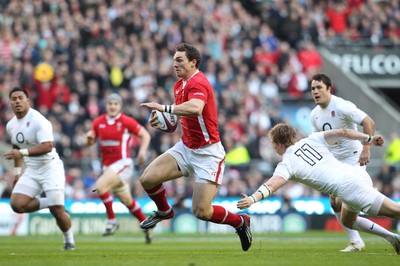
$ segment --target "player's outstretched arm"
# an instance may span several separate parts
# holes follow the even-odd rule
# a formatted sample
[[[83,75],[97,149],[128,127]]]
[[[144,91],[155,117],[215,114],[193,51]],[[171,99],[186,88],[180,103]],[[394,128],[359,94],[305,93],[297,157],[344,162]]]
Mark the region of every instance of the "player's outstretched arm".
[[[384,140],[382,136],[378,135],[372,136],[355,130],[347,129],[332,129],[334,130],[325,131],[324,133],[324,137],[327,143],[331,145],[334,144],[340,140],[345,139],[359,140],[359,141],[367,143],[370,143],[375,146],[383,146],[384,142]]]
[[[272,193],[278,190],[283,186],[285,185],[287,181],[283,177],[277,176],[276,175],[271,177],[268,181],[261,185],[256,192],[249,196],[243,193],[241,194],[243,198],[237,202],[237,208],[241,209],[245,209],[250,207],[253,203],[255,203],[272,195]]]
[[[161,112],[165,112],[164,111],[163,105],[159,104],[160,103],[151,102],[147,102],[145,103],[141,103],[140,106],[142,106],[147,107],[153,110],[157,110]]]

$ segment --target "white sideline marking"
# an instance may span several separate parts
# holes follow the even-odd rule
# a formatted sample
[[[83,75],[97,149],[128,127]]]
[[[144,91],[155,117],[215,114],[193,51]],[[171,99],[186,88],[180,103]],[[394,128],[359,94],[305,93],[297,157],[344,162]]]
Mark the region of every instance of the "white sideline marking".
[[[236,235],[220,237],[208,236],[201,236],[197,237],[191,236],[181,236],[177,237],[171,236],[165,236],[154,234],[153,237],[153,241],[158,242],[169,242],[173,241],[180,242],[218,242],[239,241],[239,239]],[[302,242],[306,241],[319,242],[332,242],[339,241],[343,240],[344,242],[348,241],[347,236],[339,237],[281,237],[258,236],[253,236],[253,241],[279,242],[283,241]],[[144,236],[137,237],[136,235],[131,237],[109,236],[105,237],[89,236],[81,236],[80,242],[90,241],[107,242],[123,241],[130,242],[144,242]],[[372,236],[370,237],[363,237],[363,241],[376,241],[380,239],[377,237]]]

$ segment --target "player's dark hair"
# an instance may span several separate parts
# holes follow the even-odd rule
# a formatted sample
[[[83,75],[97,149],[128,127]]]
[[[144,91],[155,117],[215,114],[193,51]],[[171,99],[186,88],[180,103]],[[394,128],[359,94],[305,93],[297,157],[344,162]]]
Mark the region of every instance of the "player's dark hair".
[[[181,43],[177,45],[175,49],[176,52],[185,52],[187,57],[189,61],[196,60],[196,66],[197,70],[200,66],[201,58],[200,52],[193,46],[186,43]]]
[[[331,80],[327,75],[320,73],[316,74],[312,77],[312,80],[314,80],[322,82],[327,86],[327,88],[331,87],[332,89],[332,84]]]
[[[9,96],[10,100],[11,98],[12,93],[19,91],[23,92],[26,96],[28,99],[29,97],[29,95],[27,91],[23,88],[16,86],[17,87],[12,87],[14,88],[10,91]]]

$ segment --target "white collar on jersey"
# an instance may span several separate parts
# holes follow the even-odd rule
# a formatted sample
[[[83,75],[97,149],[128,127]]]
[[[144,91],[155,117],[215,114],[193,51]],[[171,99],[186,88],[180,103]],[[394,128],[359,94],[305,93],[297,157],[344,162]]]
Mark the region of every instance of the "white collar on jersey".
[[[195,73],[185,81],[184,79],[183,82],[183,87],[185,87],[186,83],[195,75],[200,72],[199,71],[198,68]]]
[[[116,122],[114,121],[121,117],[122,113],[119,113],[116,117],[112,118],[107,115],[106,116],[107,124],[112,125]]]

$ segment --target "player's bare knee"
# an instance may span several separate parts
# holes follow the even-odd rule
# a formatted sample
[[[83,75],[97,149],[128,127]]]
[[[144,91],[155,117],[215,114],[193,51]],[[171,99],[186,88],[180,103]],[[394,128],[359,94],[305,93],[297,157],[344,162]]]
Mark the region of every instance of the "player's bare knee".
[[[99,187],[95,187],[93,190],[93,192],[97,193],[96,194],[100,196],[101,195],[107,192],[107,190],[103,190],[103,189]]]
[[[140,177],[140,182],[142,186],[144,189],[148,189],[152,187],[151,186],[149,182],[147,182],[147,179],[143,176]]]
[[[10,205],[12,209],[15,213],[25,213],[26,211],[24,207],[24,206],[14,202],[10,202]]]
[[[156,186],[157,184],[156,185],[153,181],[152,183],[151,177],[150,179],[149,176],[144,173],[143,174],[140,178],[140,180],[141,184],[144,189],[150,189]]]
[[[197,210],[198,211],[193,211],[194,214],[198,219],[203,220],[209,220],[209,216],[208,218],[205,213],[201,211]]]
[[[108,190],[106,188],[105,182],[99,181],[101,179],[98,179],[94,186],[93,192],[98,193],[96,194],[101,195],[107,192]]]
[[[193,207],[193,213],[198,219],[207,221],[211,219],[211,213],[207,212],[206,208],[198,207]]]
[[[22,197],[21,197],[17,194],[12,194],[10,200],[10,205],[13,211],[17,213],[23,213],[27,212],[27,208],[29,203],[30,203],[30,200],[26,200],[26,198]]]
[[[10,205],[14,212],[19,213],[26,213],[27,211],[27,205],[31,202],[26,200],[25,199],[25,198],[14,195],[12,195],[10,199]]]

